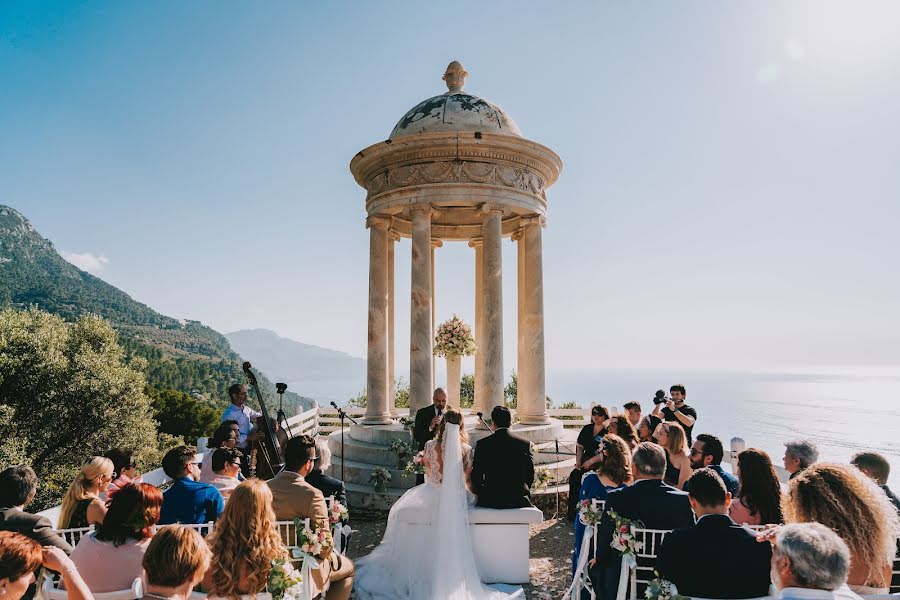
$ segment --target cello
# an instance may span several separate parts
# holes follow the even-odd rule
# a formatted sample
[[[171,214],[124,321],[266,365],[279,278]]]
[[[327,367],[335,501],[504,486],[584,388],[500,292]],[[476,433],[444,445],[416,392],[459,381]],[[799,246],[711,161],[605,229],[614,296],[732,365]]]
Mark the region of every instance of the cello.
[[[263,479],[270,479],[279,473],[284,467],[282,448],[276,435],[255,375],[252,371],[250,362],[244,362],[242,368],[255,392],[260,408],[262,416],[257,419],[257,432],[261,434],[260,439],[251,443],[251,476],[256,476]]]

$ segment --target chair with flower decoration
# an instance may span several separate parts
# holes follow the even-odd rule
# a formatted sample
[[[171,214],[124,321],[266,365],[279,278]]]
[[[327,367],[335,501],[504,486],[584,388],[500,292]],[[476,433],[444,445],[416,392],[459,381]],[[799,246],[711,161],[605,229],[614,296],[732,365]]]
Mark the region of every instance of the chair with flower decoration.
[[[628,598],[643,598],[648,584],[655,578],[655,563],[659,547],[670,530],[663,530],[635,528],[634,533],[635,539],[640,545],[640,549],[635,552],[634,557],[636,564],[632,565],[629,561],[623,559],[621,567],[617,600],[624,600]]]

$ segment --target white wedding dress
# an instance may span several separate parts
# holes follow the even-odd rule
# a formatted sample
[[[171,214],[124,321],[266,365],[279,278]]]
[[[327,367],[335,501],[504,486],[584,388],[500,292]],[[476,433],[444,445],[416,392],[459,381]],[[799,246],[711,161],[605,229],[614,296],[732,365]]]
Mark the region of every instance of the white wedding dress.
[[[443,457],[438,454],[435,441],[426,444],[425,455],[428,465],[425,484],[410,489],[391,508],[382,542],[371,554],[356,561],[354,584],[355,597],[361,600],[506,600],[525,597],[521,589],[511,595],[482,584],[476,566],[468,524],[467,507],[474,499],[466,489],[464,467],[471,464],[472,449],[460,444],[458,425],[446,423]]]

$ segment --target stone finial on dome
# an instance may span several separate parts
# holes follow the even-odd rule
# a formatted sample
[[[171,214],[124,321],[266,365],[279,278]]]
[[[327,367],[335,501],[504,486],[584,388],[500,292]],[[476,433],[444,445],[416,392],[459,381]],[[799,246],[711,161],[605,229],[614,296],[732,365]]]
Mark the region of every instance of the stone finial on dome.
[[[457,93],[463,91],[463,87],[468,73],[458,61],[453,61],[448,66],[442,78],[446,82],[448,89],[448,93]]]

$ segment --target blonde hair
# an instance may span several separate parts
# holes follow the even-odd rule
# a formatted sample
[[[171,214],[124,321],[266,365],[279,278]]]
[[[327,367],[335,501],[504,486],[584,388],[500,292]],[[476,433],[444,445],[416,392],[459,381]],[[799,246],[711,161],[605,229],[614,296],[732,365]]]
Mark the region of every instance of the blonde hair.
[[[59,528],[63,529],[68,527],[75,509],[79,501],[95,497],[87,493],[87,489],[93,485],[96,480],[106,475],[112,477],[114,470],[114,464],[109,458],[94,456],[82,465],[79,472],[69,487],[62,501],[59,522]]]
[[[272,560],[285,557],[287,553],[277,532],[276,519],[272,506],[272,494],[267,484],[260,479],[250,479],[241,483],[233,490],[222,514],[209,538],[212,551],[210,596],[237,598],[243,593],[238,588],[242,574],[246,575],[248,589],[245,593],[263,592],[267,581]]]
[[[444,436],[446,423],[459,425],[460,429],[460,441],[464,444],[468,444],[469,440],[468,435],[465,429],[463,417],[462,413],[457,409],[453,407],[447,407],[440,424],[436,439],[437,446],[442,448],[442,444]]]
[[[832,529],[850,548],[853,562],[869,565],[867,584],[886,588],[890,582],[882,580],[882,574],[893,563],[899,522],[897,512],[881,489],[866,476],[853,467],[835,463],[816,463],[806,468],[790,481],[787,495],[783,498],[783,510],[786,523],[799,523],[818,522]]]
[[[148,584],[166,587],[177,587],[188,582],[194,582],[202,578],[210,563],[210,551],[202,537],[196,530],[178,525],[168,525],[158,529],[151,540],[143,557],[142,562]]]
[[[671,454],[685,454],[687,447],[685,431],[680,424],[672,422],[664,422],[660,424],[666,431],[668,438],[666,448]]]

